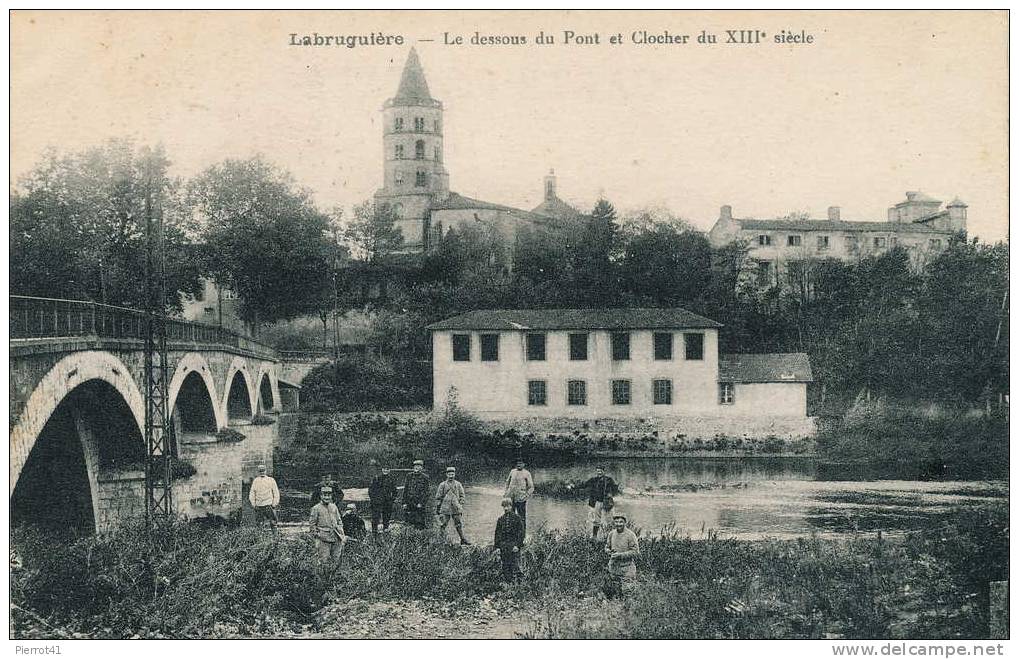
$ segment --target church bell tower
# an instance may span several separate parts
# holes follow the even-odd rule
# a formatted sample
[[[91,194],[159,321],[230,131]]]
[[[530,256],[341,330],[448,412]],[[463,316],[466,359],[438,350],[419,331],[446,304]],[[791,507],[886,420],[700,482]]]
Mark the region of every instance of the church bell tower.
[[[398,219],[397,223],[403,235],[405,249],[414,250],[424,248],[429,212],[433,201],[442,201],[449,195],[448,174],[443,164],[443,108],[441,102],[432,98],[416,50],[412,48],[407,58],[396,95],[385,102],[383,108],[384,186],[375,193],[376,202],[389,204],[396,212]]]

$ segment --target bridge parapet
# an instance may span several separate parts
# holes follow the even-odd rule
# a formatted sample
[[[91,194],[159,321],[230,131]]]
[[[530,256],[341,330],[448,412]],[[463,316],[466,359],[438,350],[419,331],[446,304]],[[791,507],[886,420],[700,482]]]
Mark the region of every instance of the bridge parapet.
[[[119,340],[145,340],[147,313],[139,310],[78,300],[69,300],[11,295],[9,310],[11,344],[37,342],[41,339],[77,339],[94,337]],[[170,318],[166,322],[168,342],[175,342],[232,347],[261,358],[279,361],[279,353],[273,348],[241,334],[222,327]]]

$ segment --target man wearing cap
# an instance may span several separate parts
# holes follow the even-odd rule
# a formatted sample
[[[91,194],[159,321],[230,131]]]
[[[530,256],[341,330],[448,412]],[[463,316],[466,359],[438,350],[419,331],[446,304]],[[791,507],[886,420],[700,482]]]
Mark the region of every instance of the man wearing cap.
[[[494,545],[499,551],[502,564],[502,576],[504,581],[509,582],[516,581],[520,577],[519,557],[525,538],[525,529],[523,521],[514,509],[514,502],[508,497],[503,499],[501,503],[504,513],[498,520],[495,528]]]
[[[639,553],[639,544],[636,534],[626,526],[628,517],[622,512],[617,510],[613,514],[613,530],[609,531],[606,541],[605,551],[609,556],[608,571],[613,580],[619,580],[624,591],[636,583],[636,568],[635,561]]]
[[[372,530],[373,536],[377,536],[381,519],[383,532],[388,532],[393,509],[393,505],[397,496],[397,486],[387,467],[382,467],[380,474],[375,476],[369,485],[368,492],[371,508]]]
[[[515,467],[510,472],[506,482],[506,488],[504,496],[511,499],[514,511],[518,514],[526,527],[526,507],[528,498],[534,491],[534,483],[530,472],[526,469],[524,460],[520,457],[516,462]]]
[[[464,536],[462,525],[463,512],[466,500],[464,486],[455,478],[456,470],[451,466],[446,468],[446,480],[439,484],[436,494],[436,513],[439,517],[440,525],[440,532],[443,538],[446,538],[446,530],[448,523],[452,520],[460,540],[460,545],[467,545],[471,544]]]
[[[366,536],[367,532],[364,520],[358,515],[355,503],[348,503],[342,518],[342,526],[344,533],[348,539],[359,541],[363,540]]]
[[[258,475],[252,482],[249,492],[249,501],[256,513],[256,518],[258,525],[267,520],[274,529],[278,521],[276,510],[280,502],[280,493],[275,479],[267,475],[267,469],[265,464],[258,464]]]
[[[430,526],[427,506],[430,493],[430,481],[424,470],[424,461],[419,459],[413,461],[413,471],[407,475],[403,493],[403,503],[405,510],[407,522],[418,529],[425,529]]]
[[[324,565],[334,565],[339,562],[346,539],[337,506],[332,502],[333,490],[331,486],[323,486],[320,490],[320,501],[312,507],[309,520],[309,529],[315,539],[316,554],[320,562]]]

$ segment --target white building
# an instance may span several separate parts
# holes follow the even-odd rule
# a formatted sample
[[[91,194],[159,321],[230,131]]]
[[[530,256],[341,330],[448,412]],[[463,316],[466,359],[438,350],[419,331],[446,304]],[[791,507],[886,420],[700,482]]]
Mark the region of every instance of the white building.
[[[719,217],[708,234],[711,244],[716,248],[739,239],[746,244],[756,279],[761,286],[771,286],[782,282],[782,277],[797,272],[789,267],[811,260],[833,258],[849,262],[879,254],[898,247],[906,249],[914,263],[922,263],[943,251],[954,236],[966,231],[968,206],[957,197],[941,209],[942,202],[917,191],[906,192],[906,199],[888,208],[887,221],[848,221],[841,219],[840,207],[829,207],[826,219],[763,219],[734,217],[731,206],[721,206]]]
[[[719,432],[740,432],[768,425],[774,419],[806,421],[806,384],[813,380],[806,354],[718,355],[719,323],[679,308],[663,309],[484,310],[471,312],[432,324],[433,408],[443,409],[453,387],[460,407],[483,418],[544,417],[599,418],[681,417],[716,420]]]

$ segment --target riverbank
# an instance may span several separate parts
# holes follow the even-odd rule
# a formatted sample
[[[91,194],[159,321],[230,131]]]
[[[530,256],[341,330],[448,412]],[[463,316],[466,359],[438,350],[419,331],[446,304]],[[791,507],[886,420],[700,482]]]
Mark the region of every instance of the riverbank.
[[[841,417],[832,419],[822,425],[816,440],[819,458],[830,463],[870,465],[899,471],[915,477],[1007,478],[1009,470],[1008,408],[997,408],[992,411],[948,408],[935,405],[905,405],[876,400],[858,402]]]
[[[484,422],[471,415],[455,410],[438,415],[427,411],[363,413],[301,413],[281,438],[276,467],[284,480],[295,473],[332,473],[341,479],[341,486],[365,487],[375,472],[373,464],[406,468],[413,459],[425,459],[428,472],[440,475],[447,464],[456,464],[460,470],[507,466],[520,457],[531,463],[555,464],[580,459],[700,457],[735,458],[753,456],[786,457],[814,457],[815,443],[807,438],[713,436],[709,439],[673,433],[663,435],[641,420],[627,421],[623,426],[610,420],[581,422],[547,431],[536,430],[524,420],[518,424]]]
[[[150,535],[140,527],[125,527],[107,535],[57,541],[22,529],[11,539],[16,556],[12,572],[13,636],[17,638],[85,637],[89,638],[362,637],[361,626],[381,611],[415,611],[433,624],[443,617],[471,619],[471,612],[484,612],[489,622],[467,627],[467,632],[510,619],[506,634],[556,638],[986,638],[988,633],[988,582],[1007,578],[1007,505],[962,508],[944,526],[914,532],[895,540],[872,537],[749,541],[719,538],[710,531],[692,538],[670,532],[642,538],[639,587],[621,600],[606,601],[604,552],[582,533],[533,530],[522,555],[525,579],[513,587],[500,586],[498,558],[489,547],[462,547],[444,544],[433,533],[400,532],[377,543],[350,546],[339,569],[329,575],[317,569],[309,536],[276,536],[253,527],[204,529],[179,523],[160,527]],[[608,617],[583,613],[612,610]]]

